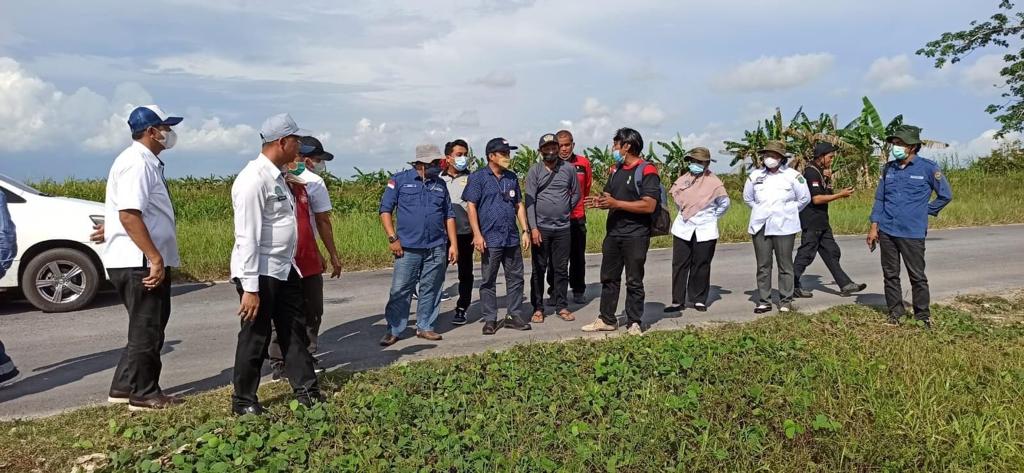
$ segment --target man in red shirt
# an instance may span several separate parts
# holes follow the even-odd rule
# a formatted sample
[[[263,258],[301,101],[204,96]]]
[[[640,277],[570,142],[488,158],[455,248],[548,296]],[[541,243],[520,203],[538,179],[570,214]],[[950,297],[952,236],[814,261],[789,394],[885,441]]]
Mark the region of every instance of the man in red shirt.
[[[570,224],[569,283],[573,293],[573,303],[582,304],[586,302],[584,295],[586,287],[585,276],[586,263],[585,259],[587,239],[586,216],[586,210],[584,206],[584,198],[589,195],[592,185],[592,169],[590,161],[583,155],[574,154],[574,139],[572,133],[567,130],[560,130],[555,134],[558,145],[558,150],[560,158],[574,167],[579,182],[580,196],[578,203],[571,213]],[[553,270],[548,275],[548,286],[553,288]]]

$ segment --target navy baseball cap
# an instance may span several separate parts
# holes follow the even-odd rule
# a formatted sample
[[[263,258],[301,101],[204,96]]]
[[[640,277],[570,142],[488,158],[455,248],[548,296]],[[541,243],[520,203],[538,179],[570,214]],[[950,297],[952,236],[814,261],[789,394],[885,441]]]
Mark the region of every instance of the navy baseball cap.
[[[512,150],[518,149],[518,146],[510,146],[508,141],[503,138],[499,137],[490,140],[487,144],[485,150],[485,154],[489,155],[493,153],[508,153]]]
[[[325,151],[321,142],[316,138],[312,136],[302,136],[300,139],[304,147],[312,147],[312,150],[306,153],[301,153],[303,157],[307,157],[317,159],[324,161],[329,161],[333,160],[334,156],[333,154]]]
[[[127,122],[133,134],[144,131],[150,127],[161,126],[173,126],[178,124],[184,119],[181,117],[170,117],[156,105],[146,105],[135,108],[130,114]]]

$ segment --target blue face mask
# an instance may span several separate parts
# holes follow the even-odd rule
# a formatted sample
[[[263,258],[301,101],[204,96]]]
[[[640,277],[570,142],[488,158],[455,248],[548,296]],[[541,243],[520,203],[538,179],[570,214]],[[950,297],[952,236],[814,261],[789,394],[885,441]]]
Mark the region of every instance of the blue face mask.
[[[467,156],[460,156],[455,158],[454,165],[455,169],[459,171],[463,171],[467,169],[469,163]]]
[[[614,150],[613,153],[613,158],[616,163],[616,164],[620,164],[624,161],[624,157],[623,156],[619,150]]]
[[[905,148],[901,146],[893,146],[890,152],[890,157],[895,160],[900,161],[904,160],[909,156]]]
[[[693,163],[688,164],[688,169],[692,174],[697,175],[704,173],[706,169],[704,165]]]

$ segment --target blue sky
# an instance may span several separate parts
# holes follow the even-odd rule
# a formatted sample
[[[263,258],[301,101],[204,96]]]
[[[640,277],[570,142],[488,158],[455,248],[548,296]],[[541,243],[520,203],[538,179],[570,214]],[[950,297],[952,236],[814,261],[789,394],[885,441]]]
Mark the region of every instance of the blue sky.
[[[316,131],[336,158],[329,166],[336,175],[349,176],[353,169],[402,168],[418,143],[465,138],[477,149],[495,135],[534,146],[540,134],[566,127],[575,132],[578,147],[607,144],[615,128],[631,125],[651,141],[681,135],[687,146],[705,145],[715,151],[779,107],[788,118],[800,105],[810,114],[836,113],[843,124],[860,111],[860,96],[869,95],[886,119],[899,113],[925,129],[926,137],[954,144],[950,152],[966,158],[992,149],[995,124],[983,107],[998,100],[999,49],[977,53],[955,67],[936,71],[929,60],[912,54],[928,40],[992,14],[998,1],[869,0],[820,2],[780,0],[664,1],[563,1],[435,0],[375,2],[222,0],[170,0],[148,3],[12,0],[0,5],[0,172],[20,178],[104,177],[113,158],[130,140],[125,119],[132,106],[153,103],[186,119],[179,127],[179,146],[162,155],[170,176],[234,174],[259,151],[258,126],[267,115],[289,111],[302,127]]]

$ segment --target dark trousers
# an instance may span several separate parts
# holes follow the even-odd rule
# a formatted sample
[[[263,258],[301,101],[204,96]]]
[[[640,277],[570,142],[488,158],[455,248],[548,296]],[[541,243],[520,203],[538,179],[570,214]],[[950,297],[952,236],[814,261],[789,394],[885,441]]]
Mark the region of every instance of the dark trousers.
[[[305,331],[309,341],[307,348],[311,355],[315,355],[318,349],[318,337],[323,315],[323,293],[324,281],[322,275],[308,276],[301,279],[301,283],[303,295],[303,307],[306,315],[305,320]],[[272,324],[270,342],[268,353],[271,365],[277,367],[283,367],[284,357],[278,338],[277,331]]]
[[[574,295],[584,295],[586,288],[585,274],[586,270],[586,253],[587,237],[586,218],[570,220],[569,256],[568,271],[569,285]],[[554,271],[548,273],[546,280],[549,288],[554,287]],[[553,295],[550,290],[548,295]]]
[[[128,341],[118,362],[110,388],[111,392],[128,393],[131,398],[140,400],[154,397],[162,394],[159,382],[162,366],[160,355],[165,339],[165,329],[169,319],[171,304],[170,268],[166,270],[164,281],[160,286],[149,290],[143,286],[142,279],[149,275],[149,268],[117,268],[108,270],[110,279],[126,308],[129,316]]]
[[[306,399],[319,396],[319,388],[312,357],[308,350],[309,341],[306,332],[306,313],[303,307],[303,293],[301,279],[293,268],[286,282],[267,276],[259,276],[259,292],[260,302],[257,316],[253,321],[241,321],[237,342],[233,376],[234,391],[232,401],[235,407],[245,407],[258,403],[257,390],[259,386],[263,362],[267,356],[272,324],[278,333],[278,341],[284,356],[284,371],[297,397]],[[236,282],[239,295],[243,293],[240,284]]]
[[[831,226],[820,229],[804,229],[801,235],[801,244],[798,248],[794,263],[794,274],[795,288],[802,288],[800,280],[805,270],[813,261],[816,254],[820,254],[826,266],[837,285],[842,289],[853,283],[849,276],[845,273],[840,264],[841,250],[834,238]]]
[[[645,296],[644,281],[645,264],[650,242],[650,237],[622,237],[606,236],[603,245],[602,265],[600,273],[602,288],[600,303],[600,317],[606,324],[617,325],[616,311],[619,298],[623,268],[626,276],[626,294],[625,311],[627,318],[627,324],[640,324],[643,316]]]
[[[507,315],[511,317],[520,317],[524,288],[524,268],[522,255],[519,246],[509,247],[487,247],[483,253],[481,265],[482,271],[482,281],[480,287],[480,304],[483,321],[497,321],[497,303],[496,288],[497,273],[500,267],[504,267],[506,284]]]
[[[568,270],[571,232],[569,228],[558,230],[548,230],[540,229],[542,240],[541,245],[532,246],[531,301],[534,311],[544,311],[544,301],[545,272],[549,279],[554,279],[550,287],[556,313],[561,310],[569,308],[567,294],[569,279]]]
[[[885,298],[890,315],[899,317],[905,315],[906,311],[903,304],[903,297],[900,278],[900,264],[901,258],[907,270],[912,290],[912,299],[915,318],[926,321],[930,316],[930,298],[928,282],[925,272],[925,240],[894,237],[879,231],[879,240],[881,264],[883,274]]]
[[[718,240],[696,242],[696,231],[689,241],[674,237],[673,242],[672,273],[672,293],[673,305],[685,305],[689,293],[689,300],[693,303],[706,304],[710,285],[710,268]]]
[[[457,262],[458,272],[458,285],[459,297],[456,304],[457,308],[468,309],[472,299],[472,292],[474,283],[473,260],[474,251],[472,234],[457,234],[458,258]]]

